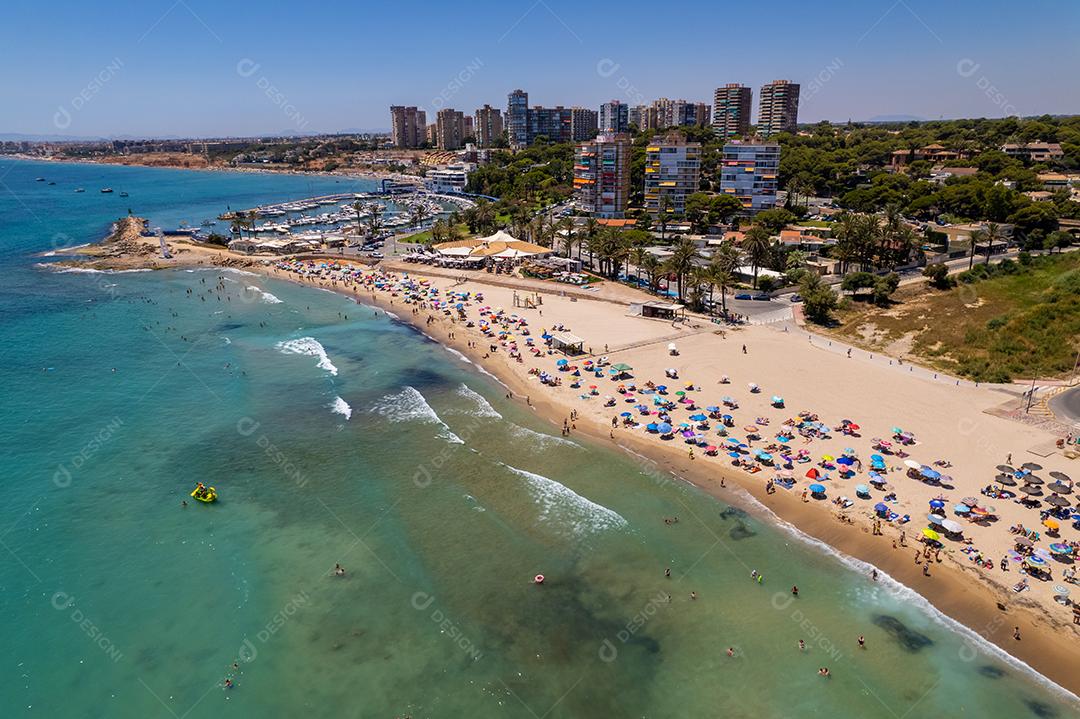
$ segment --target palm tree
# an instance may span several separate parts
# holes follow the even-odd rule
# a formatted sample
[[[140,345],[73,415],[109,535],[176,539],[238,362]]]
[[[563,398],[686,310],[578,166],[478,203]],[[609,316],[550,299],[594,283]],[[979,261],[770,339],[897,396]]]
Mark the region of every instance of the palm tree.
[[[999,224],[994,222],[988,222],[983,233],[983,238],[986,243],[986,252],[984,264],[988,265],[990,260],[992,249],[996,241],[1004,239],[1004,235]]]
[[[771,237],[767,229],[759,225],[754,225],[745,234],[742,244],[742,248],[750,261],[753,268],[753,288],[757,288],[759,270],[766,260],[771,250]]]
[[[423,222],[430,215],[429,211],[425,205],[421,203],[413,205],[410,210],[410,215],[414,228],[418,229],[422,228]]]
[[[665,263],[665,270],[675,275],[679,286],[678,293],[678,301],[683,303],[684,295],[684,280],[695,266],[695,260],[699,258],[698,248],[689,238],[681,238],[673,248],[673,253]]]
[[[583,236],[578,243],[578,259],[581,259],[582,244],[587,245],[590,253],[588,265],[591,269],[593,265],[592,248],[592,243],[599,232],[600,225],[595,217],[589,217],[586,222]]]
[[[361,221],[361,217],[362,213],[366,208],[364,204],[357,200],[351,206],[356,215],[358,240],[362,236],[363,232]]]
[[[714,255],[713,259],[708,268],[711,284],[719,289],[721,294],[721,303],[722,313],[727,314],[726,300],[727,288],[734,283],[734,276],[732,273],[732,268],[728,267],[728,263],[722,259]]]
[[[239,239],[243,239],[243,231],[245,224],[243,217],[237,214],[231,222],[231,228],[232,232],[238,235]]]
[[[367,223],[371,239],[375,239],[379,231],[382,227],[382,208],[376,203],[371,203],[367,208],[369,215]]]
[[[691,269],[688,275],[688,287],[692,306],[696,309],[700,309],[702,305],[702,294],[707,293],[710,306],[715,285],[714,278],[709,266],[699,266],[695,265]]]
[[[572,256],[573,250],[576,240],[574,233],[575,226],[571,217],[563,217],[557,224],[558,229],[562,236],[563,250],[568,258]]]
[[[844,211],[839,214],[837,220],[834,224],[833,236],[837,239],[834,254],[840,265],[840,275],[845,274],[851,261],[857,257],[858,223],[857,215]]]

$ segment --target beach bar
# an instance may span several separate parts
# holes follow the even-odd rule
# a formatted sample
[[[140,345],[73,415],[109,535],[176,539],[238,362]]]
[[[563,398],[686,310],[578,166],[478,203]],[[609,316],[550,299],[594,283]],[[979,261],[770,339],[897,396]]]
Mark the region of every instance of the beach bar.
[[[550,333],[552,349],[560,351],[568,355],[579,355],[584,353],[583,339],[569,332],[561,331],[553,331]]]
[[[684,309],[684,305],[673,303],[669,303],[658,301],[649,301],[642,303],[631,304],[629,313],[633,316],[639,316],[649,318],[667,320],[673,320],[682,315]]]

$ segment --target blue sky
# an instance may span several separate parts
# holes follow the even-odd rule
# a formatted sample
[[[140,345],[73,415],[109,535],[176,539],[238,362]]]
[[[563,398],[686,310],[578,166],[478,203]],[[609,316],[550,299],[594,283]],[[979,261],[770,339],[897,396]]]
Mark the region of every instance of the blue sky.
[[[674,5],[653,2],[589,3],[571,0],[438,1],[312,3],[239,0],[115,0],[109,2],[4,0],[0,47],[7,61],[0,83],[0,133],[201,136],[389,127],[389,104],[454,107],[470,112],[485,103],[504,108],[509,90],[527,89],[532,104],[597,106],[611,97],[635,103],[663,97],[710,101],[716,85],[738,81],[756,88],[769,80],[784,78],[803,83],[802,120],[848,120],[900,114],[932,118],[1080,112],[1080,4],[1072,0],[981,0],[841,0],[815,3],[787,0],[748,4],[685,0]]]

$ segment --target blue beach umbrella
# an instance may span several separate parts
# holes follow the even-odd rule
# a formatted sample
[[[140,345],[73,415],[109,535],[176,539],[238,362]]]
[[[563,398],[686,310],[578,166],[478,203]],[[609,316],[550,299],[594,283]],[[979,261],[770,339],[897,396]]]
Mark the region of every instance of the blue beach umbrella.
[[[848,466],[855,464],[855,460],[852,458],[847,456],[843,456],[836,459],[837,463]]]
[[[812,484],[808,487],[810,491],[815,494],[821,494],[825,493],[826,489],[824,485],[820,484]]]
[[[939,509],[945,507],[945,501],[934,499],[929,502],[929,506],[934,509]]]
[[[699,422],[704,421],[708,418],[706,415],[698,413],[690,416],[689,419],[693,421]]]
[[[861,494],[869,494],[869,488],[864,484],[860,484],[856,486],[856,493]]]
[[[711,412],[718,412],[720,411],[720,407],[713,405],[714,406],[710,406],[706,407],[706,411]]]
[[[563,366],[568,365],[568,360],[566,359],[560,359],[556,361],[556,365],[559,366]]]
[[[633,413],[629,412],[623,412],[619,415],[625,418],[626,417],[631,417]]]
[[[874,505],[874,510],[877,512],[885,512],[889,509],[887,505],[881,502]]]
[[[953,511],[958,514],[965,514],[970,512],[970,507],[964,504],[958,504],[954,506]]]
[[[737,452],[734,451],[728,452],[728,456],[734,458],[739,458],[740,456],[741,455]]]
[[[883,457],[879,454],[871,454],[870,457],[871,461],[876,462],[882,462],[884,461]]]
[[[665,422],[658,425],[658,431],[662,434],[667,434],[671,433],[672,429],[671,424]]]
[[[646,425],[646,430],[650,432],[656,432],[658,429],[658,425],[655,423],[650,423]]]

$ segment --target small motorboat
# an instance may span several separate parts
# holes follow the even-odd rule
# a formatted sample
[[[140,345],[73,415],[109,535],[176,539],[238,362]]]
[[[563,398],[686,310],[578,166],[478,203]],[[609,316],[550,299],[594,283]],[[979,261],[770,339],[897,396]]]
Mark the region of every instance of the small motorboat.
[[[38,177],[34,179],[37,182],[44,182],[46,178],[42,177]]]
[[[103,188],[99,191],[103,194],[108,194],[113,192],[113,188]]]
[[[129,196],[128,192],[124,191],[123,191],[119,193],[120,198],[121,197],[127,197]]]
[[[213,487],[207,487],[201,483],[198,483],[195,489],[191,492],[191,496],[195,499],[202,502],[209,503],[215,502],[217,498],[216,489]]]
[[[81,193],[85,192],[85,189],[83,188],[77,188],[73,191],[76,193]]]

